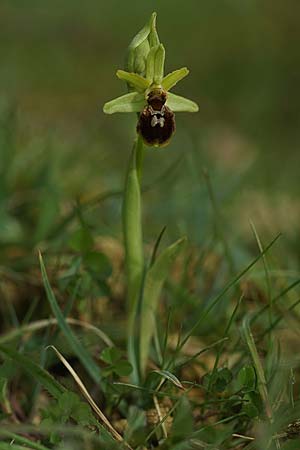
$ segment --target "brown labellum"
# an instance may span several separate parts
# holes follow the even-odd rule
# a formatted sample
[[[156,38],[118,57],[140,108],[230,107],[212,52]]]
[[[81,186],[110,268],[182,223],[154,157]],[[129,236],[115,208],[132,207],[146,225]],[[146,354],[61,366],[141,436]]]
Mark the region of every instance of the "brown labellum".
[[[147,99],[147,105],[141,113],[139,119],[137,126],[137,131],[142,137],[145,143],[150,146],[155,146],[157,147],[166,146],[169,142],[175,130],[175,115],[170,108],[165,105],[167,97],[167,93],[163,89],[157,88],[149,92]]]

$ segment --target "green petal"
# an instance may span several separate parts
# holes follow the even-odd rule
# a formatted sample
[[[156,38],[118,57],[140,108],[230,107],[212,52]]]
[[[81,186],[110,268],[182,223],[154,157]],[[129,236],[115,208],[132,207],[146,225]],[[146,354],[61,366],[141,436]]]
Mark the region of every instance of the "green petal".
[[[149,87],[150,83],[150,82],[143,77],[137,74],[132,72],[131,73],[121,70],[117,70],[116,74],[118,78],[125,81],[137,90],[141,92],[143,92]]]
[[[135,92],[131,92],[108,102],[104,105],[103,109],[104,113],[109,114],[118,113],[136,112],[140,112],[143,108],[146,102],[143,94]]]
[[[165,50],[162,44],[151,48],[149,53],[147,57],[146,72],[146,78],[152,83],[159,85],[161,84],[163,78],[164,68],[165,54]]]
[[[164,73],[165,52],[165,50],[162,44],[160,44],[157,49],[155,56],[154,76],[154,83],[158,85],[161,85]]]
[[[153,83],[154,78],[155,64],[155,58],[156,52],[158,47],[156,46],[154,47],[152,47],[149,52],[147,57],[146,68],[146,75],[147,81],[148,79],[150,83]]]
[[[166,104],[172,111],[177,112],[197,112],[199,109],[198,105],[194,102],[186,98],[176,95],[172,93],[168,92],[168,95]]]
[[[181,80],[189,74],[189,70],[185,67],[182,68],[174,71],[170,73],[164,77],[161,84],[165,90],[169,90],[173,87]]]

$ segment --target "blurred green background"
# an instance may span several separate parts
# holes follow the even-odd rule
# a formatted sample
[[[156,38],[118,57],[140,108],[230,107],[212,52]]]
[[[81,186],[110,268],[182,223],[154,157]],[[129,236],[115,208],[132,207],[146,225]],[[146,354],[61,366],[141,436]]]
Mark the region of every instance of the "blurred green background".
[[[170,145],[163,149],[148,149],[145,161],[144,185],[150,187],[144,194],[145,243],[153,243],[162,227],[166,224],[169,240],[186,233],[192,241],[201,246],[212,238],[216,220],[203,176],[203,168],[208,168],[221,218],[222,230],[236,259],[247,249],[257,250],[248,219],[253,220],[265,244],[280,231],[285,235],[278,247],[278,256],[284,249],[287,257],[280,262],[286,268],[295,267],[299,260],[299,234],[300,212],[299,198],[300,70],[299,48],[300,36],[300,2],[295,0],[189,0],[185,2],[164,1],[64,1],[2,0],[0,7],[0,91],[1,135],[0,223],[1,265],[8,265],[11,257],[15,261],[29,249],[43,246],[51,237],[63,239],[61,223],[72,211],[75,201],[87,202],[103,192],[122,189],[125,173],[136,125],[136,115],[105,116],[101,110],[104,102],[125,92],[125,87],[115,76],[116,69],[122,68],[128,43],[148,19],[152,11],[157,11],[159,36],[166,49],[166,72],[187,65],[191,75],[174,91],[196,101],[201,108],[198,114],[176,114],[177,131]],[[86,211],[85,218],[95,235],[121,236],[120,197],[116,195]]]

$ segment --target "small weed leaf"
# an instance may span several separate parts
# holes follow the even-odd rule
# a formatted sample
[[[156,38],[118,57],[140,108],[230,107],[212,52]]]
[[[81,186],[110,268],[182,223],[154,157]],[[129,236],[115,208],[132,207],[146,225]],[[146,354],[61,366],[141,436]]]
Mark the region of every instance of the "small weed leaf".
[[[132,365],[126,360],[122,359],[122,355],[120,351],[115,347],[111,347],[103,350],[100,356],[101,360],[107,363],[109,365],[105,369],[105,374],[109,376],[112,372],[120,376],[129,376],[132,371]]]
[[[264,408],[263,403],[261,397],[258,392],[250,392],[244,396],[244,399],[245,403],[243,404],[241,412],[245,413],[248,417],[253,418],[263,415],[264,411]]]
[[[241,368],[238,374],[238,382],[240,386],[240,387],[244,392],[251,391],[255,390],[257,385],[257,379],[256,372],[253,366],[246,366],[242,368]]]
[[[101,353],[100,358],[105,362],[108,364],[113,364],[119,360],[121,359],[121,354],[120,350],[115,347],[111,347],[109,348],[105,348]]]

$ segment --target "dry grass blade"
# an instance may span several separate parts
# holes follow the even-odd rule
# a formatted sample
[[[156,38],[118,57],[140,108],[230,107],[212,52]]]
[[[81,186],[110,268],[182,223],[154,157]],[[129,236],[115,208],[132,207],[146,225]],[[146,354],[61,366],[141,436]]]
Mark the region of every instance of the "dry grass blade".
[[[53,345],[46,347],[53,349],[60,360],[70,373],[78,386],[83,395],[90,405],[91,407],[98,417],[104,424],[115,440],[122,442],[128,447],[126,448],[132,449],[123,439],[123,438],[115,429],[111,424],[107,418],[97,405],[89,393],[81,379],[69,363],[59,351]]]
[[[159,419],[160,423],[161,421],[161,426],[164,438],[166,439],[168,436],[165,424],[163,420],[163,416],[158,400],[156,396],[154,394],[153,399],[153,400]]]
[[[25,333],[29,333],[43,329],[53,325],[57,325],[59,321],[55,318],[51,318],[47,319],[39,320],[26,325],[22,326],[16,329],[13,329],[8,333],[0,336],[0,344],[8,342],[14,339],[19,336],[23,336]],[[94,333],[109,347],[114,346],[114,344],[110,338],[101,330],[93,325],[87,322],[72,318],[65,318],[65,320],[68,324],[82,327]]]

